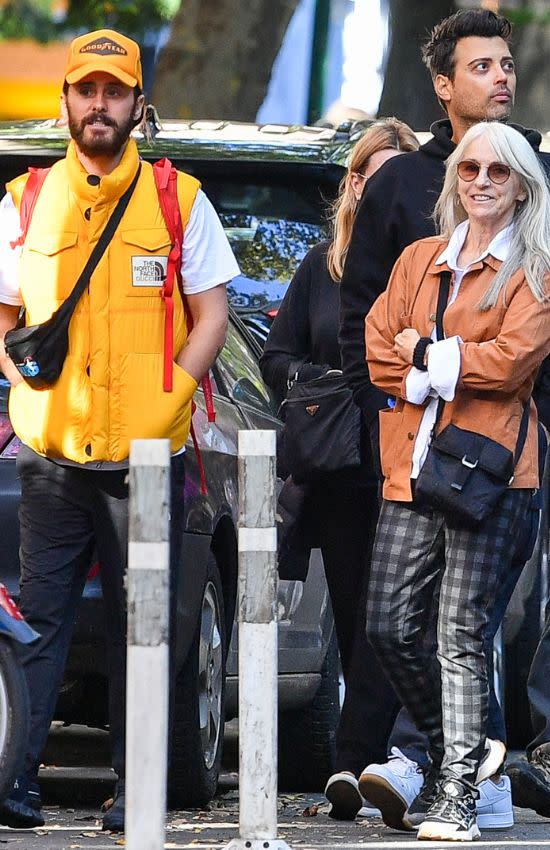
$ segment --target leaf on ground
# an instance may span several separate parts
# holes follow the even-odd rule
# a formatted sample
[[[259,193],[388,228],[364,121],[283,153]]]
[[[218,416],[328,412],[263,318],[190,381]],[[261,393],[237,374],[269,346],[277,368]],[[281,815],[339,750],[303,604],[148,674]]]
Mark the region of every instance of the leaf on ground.
[[[101,808],[101,812],[104,813],[108,811],[112,806],[114,802],[114,798],[109,798],[102,804]]]
[[[302,815],[305,817],[313,817],[317,816],[319,808],[320,807],[316,804],[312,804],[312,805],[307,807],[303,810]]]

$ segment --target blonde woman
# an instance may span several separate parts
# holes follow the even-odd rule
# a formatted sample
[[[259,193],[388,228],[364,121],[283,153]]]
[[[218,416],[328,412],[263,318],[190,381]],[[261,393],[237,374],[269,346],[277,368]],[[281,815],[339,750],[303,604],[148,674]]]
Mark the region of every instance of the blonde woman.
[[[368,437],[365,437],[362,467],[328,475],[308,487],[306,507],[307,524],[317,535],[315,543],[321,547],[334,616],[346,689],[336,741],[335,773],[328,778],[326,793],[332,805],[331,816],[340,819],[353,819],[364,804],[356,781],[366,763],[386,758],[386,742],[399,706],[392,690],[379,668],[365,637],[364,600],[373,537],[378,513],[377,478],[373,468]],[[334,239],[311,248],[295,274],[271,330],[261,361],[263,377],[281,401],[285,397],[289,380],[306,380],[341,367],[338,339],[339,283],[355,217],[366,180],[389,158],[418,147],[416,138],[408,126],[392,117],[372,124],[355,146],[346,175],[342,181],[333,214]],[[307,760],[303,770],[307,778]]]
[[[504,754],[487,745],[488,689],[485,637],[498,591],[510,567],[515,541],[525,523],[532,490],[539,486],[537,416],[531,395],[538,368],[550,351],[550,195],[545,175],[528,141],[511,126],[489,122],[470,127],[447,162],[445,183],[435,211],[441,235],[412,243],[396,262],[387,289],[375,303],[367,318],[366,343],[372,383],[397,397],[395,407],[380,414],[384,496],[372,558],[367,611],[368,636],[406,708],[429,740],[430,767],[422,790],[408,808],[407,821],[419,826],[418,839],[469,841],[480,836],[475,809],[479,783],[498,768]],[[506,491],[491,513],[474,527],[420,497],[420,478],[433,433],[439,434],[448,424],[492,438],[514,453],[523,424],[528,422],[527,435]],[[433,330],[442,272],[452,276],[452,287],[443,312],[443,340]],[[488,764],[492,748],[497,755],[491,770]],[[428,649],[437,643],[437,657]]]

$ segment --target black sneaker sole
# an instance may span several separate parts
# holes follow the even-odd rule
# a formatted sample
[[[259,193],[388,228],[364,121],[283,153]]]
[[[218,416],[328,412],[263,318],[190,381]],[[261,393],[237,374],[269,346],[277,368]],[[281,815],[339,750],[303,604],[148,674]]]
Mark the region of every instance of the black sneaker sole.
[[[44,826],[45,822],[39,810],[32,807],[16,801],[7,799],[0,807],[0,824],[16,829],[31,829]]]
[[[383,821],[388,827],[400,831],[414,831],[404,822],[403,817],[407,809],[407,803],[390,784],[387,780],[374,774],[361,775],[359,782],[359,789],[363,797],[369,800],[372,805],[381,811]]]
[[[550,817],[550,788],[537,779],[526,762],[508,766],[506,773],[510,779],[512,790],[512,799],[515,806],[532,809],[542,817]]]
[[[362,807],[363,803],[361,796],[357,790],[349,783],[343,780],[334,782],[325,790],[326,796],[332,807],[329,813],[329,817],[336,820],[354,820]]]

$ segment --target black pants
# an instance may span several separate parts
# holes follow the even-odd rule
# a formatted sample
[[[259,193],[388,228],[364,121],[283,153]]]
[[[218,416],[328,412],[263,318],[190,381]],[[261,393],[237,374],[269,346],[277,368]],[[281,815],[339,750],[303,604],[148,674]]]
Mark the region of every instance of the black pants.
[[[318,533],[333,611],[346,689],[336,740],[336,770],[349,770],[358,776],[368,763],[385,761],[387,740],[399,707],[399,702],[366,637],[365,624],[365,604],[371,552],[378,514],[377,486],[333,485],[311,487],[311,509]]]
[[[31,727],[24,769],[28,776],[36,776],[53,716],[66,662],[79,602],[90,566],[90,559],[95,547],[98,556],[104,604],[109,686],[109,717],[113,767],[119,776],[124,776],[125,748],[126,606],[124,579],[127,561],[128,515],[128,470],[96,471],[59,464],[38,455],[26,447],[22,447],[16,462],[21,484],[20,525],[21,611],[31,626],[42,635],[37,644],[26,649],[23,656],[31,703]],[[172,458],[171,481],[172,514],[171,531],[171,561],[182,533],[184,492],[184,455]]]

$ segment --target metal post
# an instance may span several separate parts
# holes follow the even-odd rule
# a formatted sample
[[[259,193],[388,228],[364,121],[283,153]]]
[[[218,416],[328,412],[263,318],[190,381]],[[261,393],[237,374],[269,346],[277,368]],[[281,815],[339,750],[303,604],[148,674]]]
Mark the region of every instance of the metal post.
[[[165,839],[166,787],[168,720],[169,658],[169,526],[170,496],[170,444],[168,440],[133,440],[130,451],[129,539],[127,593],[128,597],[127,658],[126,789],[125,833],[127,850],[163,850]]]
[[[285,850],[287,843],[277,838],[277,579],[275,509],[275,431],[239,431],[239,596],[238,601],[239,623],[239,838],[230,842],[226,850]]]

